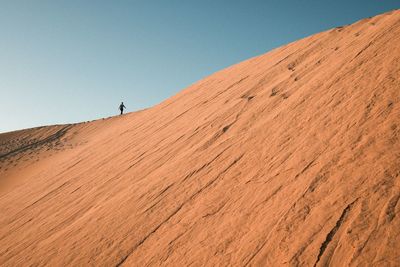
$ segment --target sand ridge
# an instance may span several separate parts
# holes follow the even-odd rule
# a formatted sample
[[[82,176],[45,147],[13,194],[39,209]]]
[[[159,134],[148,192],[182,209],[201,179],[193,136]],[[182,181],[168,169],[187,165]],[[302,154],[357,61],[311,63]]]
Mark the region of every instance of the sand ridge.
[[[198,82],[156,106],[142,111],[86,123],[35,128],[0,135],[0,262],[2,266],[38,265],[153,266],[163,265],[174,266],[281,266],[397,266],[400,261],[400,145],[399,141],[400,123],[400,11],[397,10],[308,37],[220,71]]]

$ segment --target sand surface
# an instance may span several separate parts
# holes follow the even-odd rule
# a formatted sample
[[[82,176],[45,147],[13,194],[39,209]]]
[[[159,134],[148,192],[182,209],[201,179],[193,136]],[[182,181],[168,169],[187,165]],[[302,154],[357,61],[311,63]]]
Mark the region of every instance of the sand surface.
[[[156,266],[160,265],[183,266],[400,266],[400,11],[394,11],[311,36],[220,71],[194,84],[161,104],[142,111],[86,123],[43,127],[0,134],[0,266]]]

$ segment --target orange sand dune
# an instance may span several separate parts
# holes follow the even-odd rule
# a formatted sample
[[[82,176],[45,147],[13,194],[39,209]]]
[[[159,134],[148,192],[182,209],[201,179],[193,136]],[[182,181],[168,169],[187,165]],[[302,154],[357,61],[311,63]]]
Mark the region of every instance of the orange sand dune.
[[[400,10],[378,16],[311,36],[215,73],[155,107],[121,116],[87,123],[45,127],[0,134],[0,266],[84,266],[155,266],[159,265],[180,266],[248,266],[400,266]]]

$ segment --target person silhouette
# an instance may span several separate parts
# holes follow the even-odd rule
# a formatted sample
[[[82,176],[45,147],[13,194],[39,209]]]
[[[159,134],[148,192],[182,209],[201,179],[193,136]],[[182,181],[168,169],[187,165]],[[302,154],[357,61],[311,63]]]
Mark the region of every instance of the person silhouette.
[[[123,102],[122,101],[119,107],[120,113],[121,116],[123,113],[124,108],[126,108]]]

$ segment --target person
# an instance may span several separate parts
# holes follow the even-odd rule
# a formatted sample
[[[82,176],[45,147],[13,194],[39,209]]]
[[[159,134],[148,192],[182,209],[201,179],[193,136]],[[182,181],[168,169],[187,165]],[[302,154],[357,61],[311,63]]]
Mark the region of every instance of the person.
[[[126,108],[123,102],[122,101],[119,107],[121,113],[119,114],[122,115],[123,113],[124,108]]]

